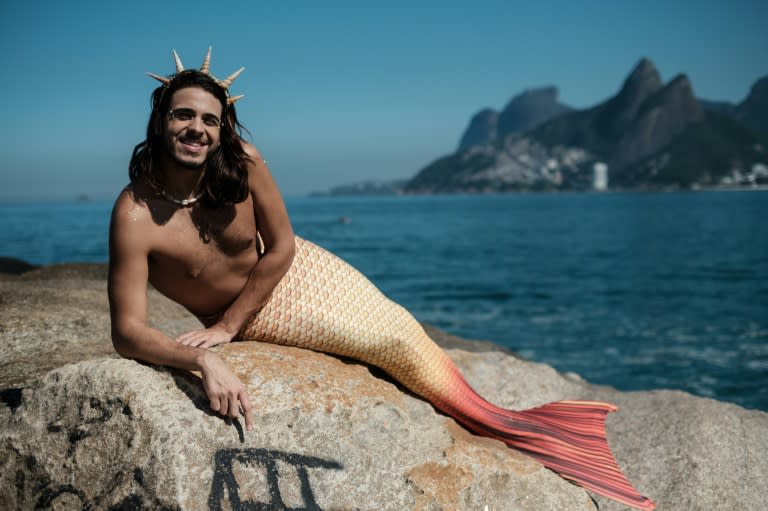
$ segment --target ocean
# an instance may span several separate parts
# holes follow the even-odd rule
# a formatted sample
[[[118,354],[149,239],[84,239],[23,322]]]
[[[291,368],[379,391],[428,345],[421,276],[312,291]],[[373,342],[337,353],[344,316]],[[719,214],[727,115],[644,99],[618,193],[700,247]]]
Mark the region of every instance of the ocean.
[[[333,197],[289,198],[286,202],[297,234],[331,250],[367,275],[384,293],[410,310],[420,320],[462,337],[493,341],[528,358],[621,390],[678,389],[768,412],[768,193],[761,191],[650,193],[586,193],[378,197]],[[66,203],[0,203],[0,256],[19,258],[35,264],[70,262],[106,262],[110,202]]]

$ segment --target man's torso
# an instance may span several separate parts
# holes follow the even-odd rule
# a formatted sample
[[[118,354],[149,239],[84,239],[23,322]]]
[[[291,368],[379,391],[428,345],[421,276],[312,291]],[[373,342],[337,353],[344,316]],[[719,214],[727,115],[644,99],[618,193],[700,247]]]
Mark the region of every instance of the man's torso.
[[[250,196],[243,203],[217,208],[206,207],[198,204],[188,207],[179,207],[158,196],[149,196],[140,207],[146,207],[152,217],[147,234],[150,245],[148,256],[149,283],[166,296],[184,306],[197,316],[211,316],[221,313],[240,293],[259,258],[259,244],[252,200]]]

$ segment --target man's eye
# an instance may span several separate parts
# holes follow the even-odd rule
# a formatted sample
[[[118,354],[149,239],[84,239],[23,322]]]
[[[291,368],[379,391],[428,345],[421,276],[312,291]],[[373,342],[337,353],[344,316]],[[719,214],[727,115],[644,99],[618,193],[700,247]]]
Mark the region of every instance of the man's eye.
[[[187,121],[193,119],[195,116],[195,114],[191,112],[187,111],[175,111],[173,116],[178,119],[180,120]]]

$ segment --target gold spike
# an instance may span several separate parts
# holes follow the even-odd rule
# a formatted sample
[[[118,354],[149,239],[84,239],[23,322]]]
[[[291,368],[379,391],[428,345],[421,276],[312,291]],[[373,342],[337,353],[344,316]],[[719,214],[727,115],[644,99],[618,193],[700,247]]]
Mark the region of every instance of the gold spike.
[[[239,95],[237,96],[229,97],[227,100],[227,104],[230,105],[234,104],[236,102],[244,97],[246,95]]]
[[[206,56],[200,69],[200,72],[205,74],[209,74],[209,70],[211,55],[211,47],[209,46]]]
[[[170,79],[167,78],[162,76],[157,75],[153,73],[147,72],[146,74],[156,80],[161,82],[162,83],[167,86],[170,82]]]
[[[246,67],[242,67],[236,71],[229,76],[225,79],[219,81],[220,84],[226,91],[237,78]]]
[[[178,55],[175,49],[171,51],[173,51],[174,61],[175,59],[176,71],[178,73],[182,73],[180,72],[184,71],[184,67],[179,56]]]

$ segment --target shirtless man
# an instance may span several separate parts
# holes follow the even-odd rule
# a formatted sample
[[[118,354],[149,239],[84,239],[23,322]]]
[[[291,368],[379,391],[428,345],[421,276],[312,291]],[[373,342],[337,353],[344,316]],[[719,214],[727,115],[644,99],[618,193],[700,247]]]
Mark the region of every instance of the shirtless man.
[[[209,347],[230,341],[240,330],[246,320],[263,307],[278,282],[291,266],[295,251],[294,237],[284,202],[264,161],[256,148],[241,139],[232,97],[226,91],[238,73],[221,82],[208,74],[210,50],[201,70],[184,70],[177,56],[177,74],[169,78],[150,75],[164,83],[154,93],[146,140],[135,148],[130,167],[131,183],[119,194],[113,209],[110,231],[109,295],[114,348],[120,355],[160,365],[200,371],[212,411],[233,418],[243,414],[247,430],[252,428],[251,404],[241,381]],[[206,328],[185,333],[174,339],[149,326],[147,314],[147,283],[188,309],[202,321]]]

